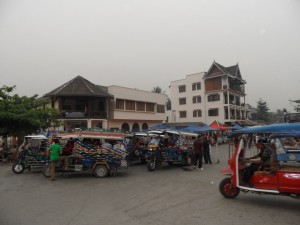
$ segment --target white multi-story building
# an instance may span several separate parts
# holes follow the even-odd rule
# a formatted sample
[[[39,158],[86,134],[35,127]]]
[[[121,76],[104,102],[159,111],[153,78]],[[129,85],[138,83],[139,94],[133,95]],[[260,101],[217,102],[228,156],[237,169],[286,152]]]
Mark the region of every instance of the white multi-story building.
[[[213,63],[208,71],[189,75],[187,75],[185,79],[174,81],[172,81],[170,86],[171,90],[172,111],[169,115],[168,122],[174,123],[199,122],[210,124],[215,121],[228,124],[238,122],[247,119],[247,109],[245,106],[245,86],[246,82],[242,78],[238,64],[230,67],[225,67],[215,62]]]

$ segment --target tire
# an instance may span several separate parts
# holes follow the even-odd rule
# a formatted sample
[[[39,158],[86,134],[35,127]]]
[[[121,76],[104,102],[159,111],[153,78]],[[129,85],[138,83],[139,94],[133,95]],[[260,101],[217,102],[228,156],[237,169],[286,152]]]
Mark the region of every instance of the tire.
[[[173,161],[169,161],[167,162],[169,166],[173,166],[174,162],[173,164]]]
[[[141,161],[140,159],[141,163],[146,164],[146,159],[141,159]]]
[[[43,173],[44,177],[49,178],[51,176],[50,169],[50,163],[49,165],[45,165],[42,170],[42,175]]]
[[[109,172],[107,167],[104,165],[97,165],[94,171],[95,176],[98,178],[103,178],[107,177]]]
[[[15,163],[14,165],[13,163],[12,170],[15,174],[19,174],[23,173],[25,169],[25,165],[22,163]]]
[[[148,171],[150,171],[150,172],[155,170],[155,161],[151,160],[149,162],[148,160],[147,167]]]
[[[230,198],[232,199],[238,196],[239,195],[240,189],[236,187],[233,186],[231,182],[231,178],[229,177],[227,177],[222,180],[219,186],[219,190],[222,195],[226,198]]]

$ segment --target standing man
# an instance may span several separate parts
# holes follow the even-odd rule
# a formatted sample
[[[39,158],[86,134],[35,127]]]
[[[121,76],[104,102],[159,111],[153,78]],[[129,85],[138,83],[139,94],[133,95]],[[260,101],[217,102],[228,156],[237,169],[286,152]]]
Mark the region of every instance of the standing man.
[[[205,136],[203,142],[203,146],[204,160],[206,164],[212,164],[210,153],[210,143],[208,139],[207,140],[207,136]]]
[[[62,153],[62,148],[60,144],[59,143],[59,139],[53,139],[54,143],[49,149],[50,155],[50,167],[51,181],[55,181],[55,168],[56,162],[60,160],[60,156]]]
[[[202,164],[203,156],[203,143],[201,139],[201,138],[200,134],[197,139],[194,142],[193,154],[194,156],[194,169],[196,169],[198,163],[198,170],[203,170]]]

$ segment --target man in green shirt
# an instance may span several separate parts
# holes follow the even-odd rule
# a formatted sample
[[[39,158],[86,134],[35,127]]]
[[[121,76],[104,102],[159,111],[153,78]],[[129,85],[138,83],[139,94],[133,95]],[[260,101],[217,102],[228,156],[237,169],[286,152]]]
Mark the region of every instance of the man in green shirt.
[[[62,148],[60,144],[59,143],[59,139],[53,139],[54,143],[49,149],[50,155],[50,167],[51,181],[55,181],[55,166],[57,161],[59,161],[60,157],[60,156],[62,153]]]

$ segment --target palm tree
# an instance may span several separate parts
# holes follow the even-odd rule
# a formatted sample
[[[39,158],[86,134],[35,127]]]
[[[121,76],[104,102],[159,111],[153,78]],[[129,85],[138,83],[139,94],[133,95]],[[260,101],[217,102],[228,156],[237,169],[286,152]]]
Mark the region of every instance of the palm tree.
[[[163,94],[166,92],[161,90],[163,89],[162,88],[158,86],[154,87],[153,88],[151,91],[151,92]]]

